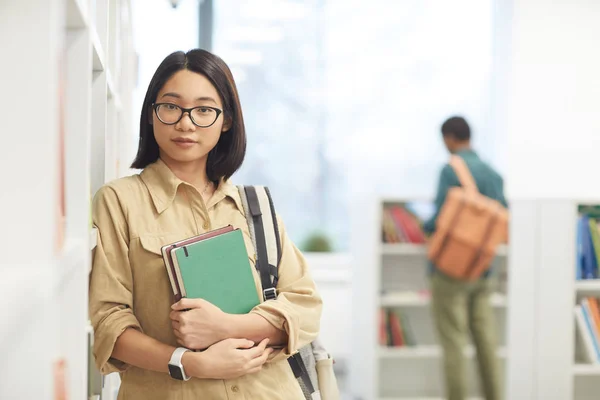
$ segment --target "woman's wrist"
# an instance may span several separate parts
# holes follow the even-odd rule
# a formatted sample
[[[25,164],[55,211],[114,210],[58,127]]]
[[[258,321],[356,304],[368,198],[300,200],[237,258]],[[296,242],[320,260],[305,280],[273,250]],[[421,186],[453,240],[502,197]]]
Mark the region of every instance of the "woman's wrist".
[[[186,375],[191,377],[198,378],[209,378],[206,374],[205,359],[205,355],[201,352],[186,351],[183,355],[181,361]]]
[[[219,325],[219,335],[221,338],[221,340],[232,338],[242,338],[242,336],[239,336],[239,318],[245,314],[232,314],[224,313],[223,317]]]

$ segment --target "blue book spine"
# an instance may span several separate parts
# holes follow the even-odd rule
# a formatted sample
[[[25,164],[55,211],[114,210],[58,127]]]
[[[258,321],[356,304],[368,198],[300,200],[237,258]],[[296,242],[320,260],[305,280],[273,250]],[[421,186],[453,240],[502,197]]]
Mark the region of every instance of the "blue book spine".
[[[580,281],[583,277],[583,228],[584,226],[582,217],[579,217],[577,225],[577,229],[576,236],[577,234],[576,243],[577,246],[576,251],[576,279]]]
[[[594,252],[593,248],[593,244],[591,234],[589,227],[589,218],[586,216],[582,216],[582,221],[583,225],[582,230],[582,241],[583,245],[582,250],[583,254],[582,261],[582,269],[583,279],[594,279],[594,273],[597,268],[596,258]]]
[[[587,275],[587,279],[598,279],[598,261],[597,259],[591,232],[591,228],[589,222],[589,217],[588,222],[586,232],[587,230],[587,234],[589,241],[589,252],[588,256],[589,262],[589,270]]]

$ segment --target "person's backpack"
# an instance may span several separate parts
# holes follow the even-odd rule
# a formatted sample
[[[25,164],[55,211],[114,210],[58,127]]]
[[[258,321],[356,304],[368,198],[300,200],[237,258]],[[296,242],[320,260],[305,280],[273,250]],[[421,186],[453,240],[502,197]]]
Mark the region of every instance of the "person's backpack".
[[[263,290],[264,301],[275,300],[277,296],[278,269],[281,258],[281,246],[278,226],[274,207],[268,188],[263,186],[240,186],[238,188],[245,212],[251,237],[256,251],[256,267],[259,273]],[[318,339],[301,348],[299,352],[288,358],[290,366],[302,389],[306,400],[339,400],[339,392],[333,368],[333,360]]]
[[[440,210],[436,224],[436,229],[430,241],[428,252],[428,257],[443,274],[462,280],[474,280],[480,277],[489,267],[495,256],[498,246],[506,241],[508,234],[508,226],[509,214],[507,209],[499,202],[481,194],[465,162],[461,157],[453,155],[450,160],[450,165],[454,170],[460,182],[461,187],[453,187],[448,191],[446,199]]]

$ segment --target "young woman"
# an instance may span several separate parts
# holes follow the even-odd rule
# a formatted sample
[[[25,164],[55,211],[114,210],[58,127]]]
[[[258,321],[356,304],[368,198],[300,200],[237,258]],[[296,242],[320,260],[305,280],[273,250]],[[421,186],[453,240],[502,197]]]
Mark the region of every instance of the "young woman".
[[[94,254],[90,285],[89,312],[95,332],[94,351],[97,365],[103,373],[121,372],[122,381],[118,399],[135,400],[260,399],[300,400],[304,397],[287,361],[288,356],[318,336],[321,311],[321,301],[302,255],[287,236],[283,223],[279,221],[282,251],[278,286],[279,298],[261,304],[245,315],[227,314],[204,300],[184,299],[175,303],[160,250],[163,245],[230,224],[242,230],[257,288],[261,294],[260,280],[255,268],[254,251],[241,201],[236,187],[228,180],[241,165],[245,154],[246,140],[242,113],[236,87],[229,68],[220,58],[204,50],[193,50],[187,53],[177,52],[169,55],[157,69],[148,88],[141,113],[139,150],[132,167],[144,170],[139,174],[116,180],[102,187],[95,196],[93,204],[93,220],[99,231],[99,240]],[[207,349],[197,353],[186,349]]]

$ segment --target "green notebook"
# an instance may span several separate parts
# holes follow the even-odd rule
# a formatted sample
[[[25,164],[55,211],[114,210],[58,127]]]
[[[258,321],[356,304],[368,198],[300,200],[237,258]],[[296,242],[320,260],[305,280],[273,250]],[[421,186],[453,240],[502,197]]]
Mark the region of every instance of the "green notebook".
[[[241,230],[237,229],[229,232],[171,250],[174,263],[180,274],[183,282],[183,296],[190,298],[202,298],[217,306],[224,312],[234,314],[246,314],[259,303],[259,299],[247,252]]]

